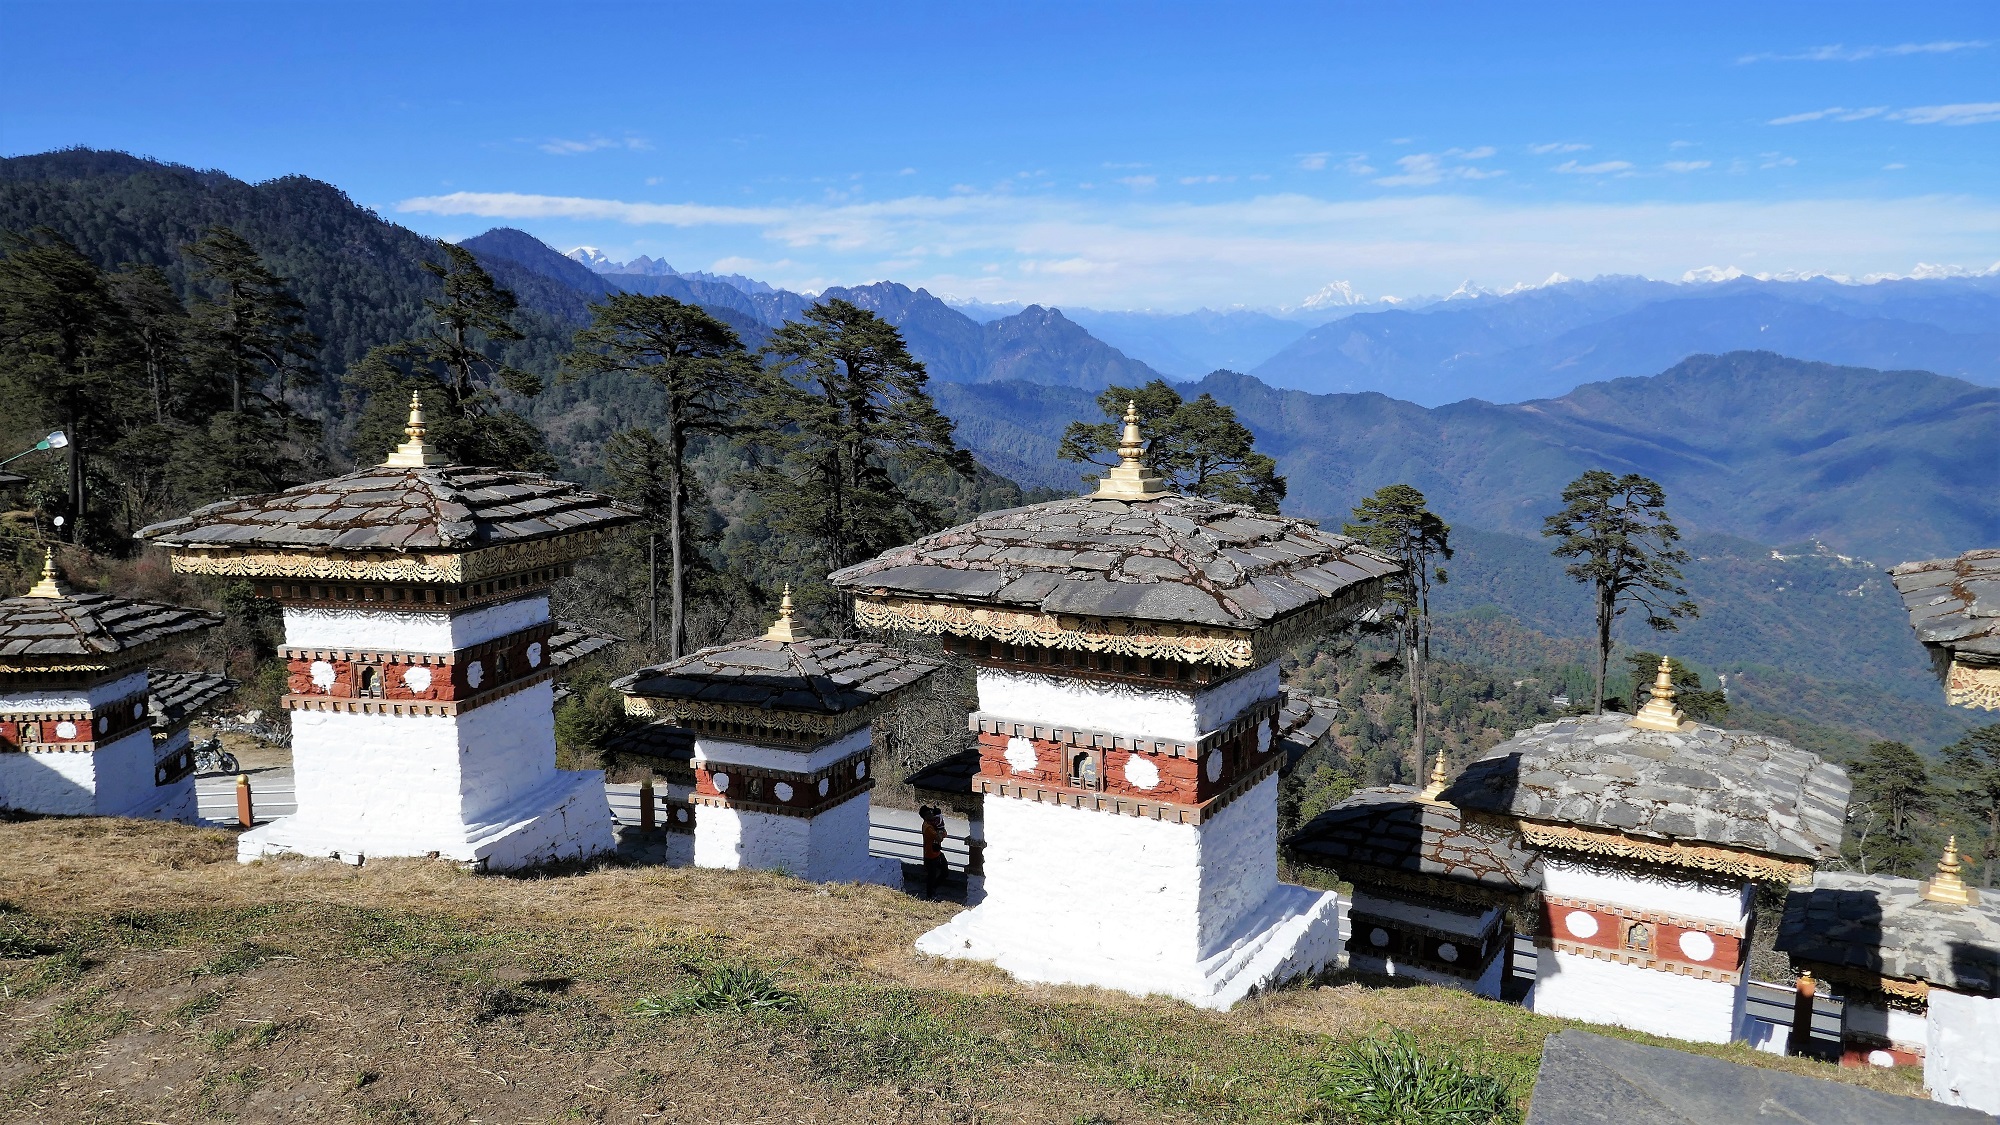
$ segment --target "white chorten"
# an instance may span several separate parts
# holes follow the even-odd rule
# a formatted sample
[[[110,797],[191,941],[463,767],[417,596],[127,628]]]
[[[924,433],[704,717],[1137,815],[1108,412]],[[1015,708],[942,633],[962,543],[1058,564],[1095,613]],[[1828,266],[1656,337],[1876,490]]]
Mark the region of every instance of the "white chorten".
[[[935,634],[976,665],[980,711],[971,719],[982,751],[976,790],[984,794],[985,899],[917,943],[925,953],[990,961],[1023,979],[1165,994],[1223,1009],[1254,991],[1335,962],[1343,939],[1340,896],[1281,883],[1277,875],[1279,656],[1286,648],[1376,604],[1393,562],[1304,521],[1174,494],[1144,467],[1137,420],[1128,412],[1121,458],[1094,495],[990,514],[832,576],[856,598],[856,619],[864,626]]]
[[[549,617],[549,587],[636,513],[571,484],[528,473],[449,465],[425,443],[422,407],[413,396],[407,441],[380,466],[267,495],[225,501],[141,531],[141,537],[168,548],[178,572],[247,577],[256,593],[283,605],[290,686],[297,813],[242,834],[238,858],[293,854],[358,861],[377,856],[436,856],[490,869],[513,869],[596,854],[614,847],[613,825],[600,771],[561,771],[554,764],[552,640],[559,624]]]
[[[1527,1005],[1538,1013],[1610,1024],[1693,1041],[1723,1043],[1747,1036],[1745,1009],[1756,886],[1808,881],[1817,862],[1838,855],[1849,785],[1843,770],[1771,736],[1686,723],[1675,708],[1664,661],[1650,701],[1636,716],[1609,715],[1544,723],[1499,745],[1471,765],[1440,795],[1480,824],[1517,831],[1526,845],[1539,850],[1543,914],[1536,977]]]
[[[694,781],[688,799],[693,815],[693,859],[696,867],[777,869],[810,881],[902,884],[901,864],[869,853],[873,718],[938,667],[937,662],[909,656],[878,644],[806,638],[795,635],[788,592],[778,622],[762,637],[713,647],[621,677],[612,685],[627,694],[627,710],[692,732]]]
[[[0,808],[43,814],[118,816],[193,822],[196,818],[193,755],[182,714],[168,717],[156,728],[152,705],[153,674],[144,665],[169,645],[221,622],[215,614],[176,606],[128,600],[105,593],[75,593],[60,578],[51,549],[40,582],[25,595],[0,601]]]

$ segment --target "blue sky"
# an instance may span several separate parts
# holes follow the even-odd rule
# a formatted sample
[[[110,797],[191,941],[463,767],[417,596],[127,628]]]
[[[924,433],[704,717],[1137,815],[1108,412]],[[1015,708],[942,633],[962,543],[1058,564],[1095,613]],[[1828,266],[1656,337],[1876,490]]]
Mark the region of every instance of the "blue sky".
[[[149,3],[0,4],[0,152],[18,154],[77,144],[121,149],[257,180],[297,172],[331,181],[395,221],[444,238],[517,225],[556,245],[662,257],[680,268],[743,272],[796,290],[890,278],[946,295],[1118,309],[1294,305],[1335,280],[1377,297],[1622,271],[1674,279],[1699,268],[1904,275],[1923,263],[1984,269],[2000,261],[2000,5],[1699,4],[1639,5],[703,4]]]

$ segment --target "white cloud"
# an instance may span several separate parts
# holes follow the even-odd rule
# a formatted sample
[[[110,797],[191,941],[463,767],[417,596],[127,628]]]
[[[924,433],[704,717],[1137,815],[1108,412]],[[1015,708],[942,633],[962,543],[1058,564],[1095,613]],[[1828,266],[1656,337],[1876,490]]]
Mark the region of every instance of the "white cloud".
[[[1852,48],[1839,44],[1817,46],[1793,53],[1760,53],[1741,56],[1736,61],[1741,64],[1765,61],[1862,61],[1884,57],[1899,57],[1924,54],[1943,54],[1984,48],[1991,45],[1989,40],[1969,40],[1965,41],[1935,41],[1924,43],[1906,43],[1889,46],[1867,46]]]
[[[651,143],[639,137],[616,139],[593,135],[584,139],[552,138],[536,145],[541,151],[554,155],[577,155],[612,148],[619,148],[637,151],[651,150]]]
[[[1762,161],[1758,167],[1765,169],[1796,166],[1798,162],[1796,158],[1776,152],[1769,152],[1760,154]]]
[[[1298,161],[1298,166],[1301,170],[1312,171],[1319,171],[1325,169],[1332,154],[1325,152],[1303,154]]]
[[[1914,107],[1889,114],[1889,119],[1915,124],[1968,125],[2000,121],[2000,102],[1988,102]]]
[[[1398,158],[1395,162],[1402,171],[1375,179],[1375,183],[1385,186],[1428,186],[1452,179],[1465,180],[1483,180],[1505,175],[1504,171],[1477,168],[1468,164],[1447,164],[1447,159],[1478,160],[1490,157],[1497,151],[1489,145],[1471,149],[1448,149],[1443,154],[1418,153]]]
[[[1711,162],[1706,160],[1699,160],[1695,161],[1669,161],[1662,166],[1669,171],[1680,173],[1686,173],[1706,169],[1712,166]]]
[[[1888,108],[1879,106],[1856,109],[1848,109],[1844,107],[1835,107],[1786,115],[1769,120],[1766,124],[1783,126],[1827,119],[1843,122],[1859,121],[1883,115],[1888,112]]]
[[[977,191],[882,200],[729,206],[505,193],[462,192],[404,200],[396,210],[454,228],[507,221],[569,244],[623,245],[620,227],[671,227],[689,257],[746,262],[741,271],[799,291],[884,276],[883,261],[916,262],[895,280],[986,300],[1023,300],[1114,308],[1287,304],[1339,276],[1370,293],[1445,292],[1466,276],[1504,279],[1625,272],[1668,278],[1718,261],[1764,272],[1837,268],[1853,276],[1908,268],[1910,263],[2000,259],[2000,204],[1965,196],[1601,203],[1512,201],[1459,195],[1390,193],[1374,199],[1336,200],[1291,193],[1199,202],[1121,193],[1075,197]]]
[[[1207,175],[1187,176],[1179,177],[1178,182],[1183,185],[1208,184],[1234,182],[1236,177],[1232,175],[1208,174]]]
[[[1557,173],[1597,175],[1619,173],[1629,171],[1634,167],[1630,162],[1618,160],[1604,161],[1586,165],[1580,164],[1575,160],[1570,160],[1551,169]]]
[[[1902,170],[1908,167],[1906,164],[1897,162],[1884,165],[1884,170]]]
[[[1148,174],[1119,177],[1116,181],[1136,190],[1144,190],[1154,188],[1157,184],[1159,178],[1155,175]]]
[[[1563,154],[1588,150],[1591,146],[1583,143],[1566,142],[1562,143],[1546,143],[1530,145],[1527,150],[1537,155]]]

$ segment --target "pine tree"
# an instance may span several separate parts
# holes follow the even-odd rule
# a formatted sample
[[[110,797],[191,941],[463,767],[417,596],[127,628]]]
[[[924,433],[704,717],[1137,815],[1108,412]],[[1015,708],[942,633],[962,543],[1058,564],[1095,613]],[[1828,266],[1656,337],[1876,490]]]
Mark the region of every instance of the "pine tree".
[[[1433,582],[1446,583],[1449,574],[1438,562],[1452,558],[1448,525],[1428,509],[1425,496],[1411,485],[1397,484],[1382,487],[1353,509],[1353,520],[1345,524],[1343,533],[1393,556],[1404,569],[1386,583],[1384,602],[1394,609],[1412,711],[1413,776],[1423,778],[1427,761],[1428,696],[1427,669],[1430,658],[1429,594]]]
[[[1850,818],[1872,816],[1881,822],[1880,832],[1871,832],[1858,841],[1858,856],[1864,873],[1872,869],[1892,874],[1910,875],[1920,871],[1929,854],[1919,838],[1919,817],[1937,810],[1940,796],[1929,775],[1923,758],[1904,743],[1884,740],[1871,743],[1863,757],[1847,769],[1853,784]]]
[[[1262,512],[1277,513],[1288,488],[1273,459],[1254,450],[1254,434],[1237,420],[1233,409],[1206,393],[1189,402],[1164,381],[1156,379],[1141,387],[1110,387],[1098,396],[1097,405],[1110,421],[1101,423],[1073,422],[1066,428],[1057,456],[1109,468],[1118,464],[1117,448],[1122,438],[1122,420],[1129,403],[1135,405],[1147,440],[1146,462],[1181,494],[1249,505]]]
[[[4,236],[5,257],[0,259],[0,348],[9,407],[61,426],[68,437],[67,532],[70,542],[103,541],[109,533],[92,501],[91,461],[112,449],[126,426],[126,414],[134,397],[131,330],[103,272],[67,241],[44,227],[27,236],[8,233]]]
[[[518,306],[513,293],[499,286],[468,249],[439,241],[444,262],[424,261],[423,268],[440,283],[443,296],[424,300],[432,323],[415,338],[375,347],[347,372],[344,382],[363,402],[353,443],[358,457],[365,461],[381,459],[401,441],[410,393],[421,393],[429,410],[427,441],[437,446],[452,463],[551,472],[556,466],[544,447],[542,435],[529,421],[505,407],[502,391],[529,398],[542,393],[541,378],[510,366],[496,355],[496,345],[523,339],[512,321]]]
[[[1697,605],[1687,598],[1676,564],[1688,562],[1688,553],[1674,545],[1682,538],[1666,512],[1664,491],[1658,483],[1635,473],[1617,477],[1603,470],[1590,470],[1571,482],[1562,493],[1566,508],[1545,520],[1544,536],[1561,540],[1552,553],[1557,557],[1579,560],[1566,566],[1565,573],[1594,592],[1597,648],[1594,712],[1602,714],[1614,622],[1634,605],[1645,611],[1648,626],[1661,632],[1678,629],[1675,619],[1699,616]]]
[[[619,293],[592,308],[592,323],[576,332],[572,350],[564,359],[564,378],[616,372],[652,380],[665,393],[658,434],[633,430],[616,436],[606,455],[615,478],[649,514],[648,524],[665,531],[669,547],[670,657],[682,656],[687,640],[685,597],[691,499],[687,459],[688,442],[697,435],[720,435],[742,430],[744,406],[764,387],[763,369],[745,350],[735,332],[699,307],[668,297]],[[654,605],[650,639],[657,645],[657,550],[649,545],[649,599]]]
[[[751,477],[773,532],[797,537],[812,566],[825,574],[856,563],[936,527],[939,511],[896,480],[890,470],[947,471],[970,478],[976,469],[970,453],[956,446],[952,421],[938,410],[928,391],[925,367],[910,355],[898,330],[869,311],[838,298],[808,308],[802,321],[789,322],[773,333],[765,349],[781,378],[758,403],[756,416],[776,430],[771,446],[777,458]]]
[[[1955,803],[1982,822],[1985,830],[1983,884],[1994,887],[1996,859],[2000,859],[2000,724],[1993,724],[1972,730],[1942,751],[1943,772],[1959,786],[1954,795]]]

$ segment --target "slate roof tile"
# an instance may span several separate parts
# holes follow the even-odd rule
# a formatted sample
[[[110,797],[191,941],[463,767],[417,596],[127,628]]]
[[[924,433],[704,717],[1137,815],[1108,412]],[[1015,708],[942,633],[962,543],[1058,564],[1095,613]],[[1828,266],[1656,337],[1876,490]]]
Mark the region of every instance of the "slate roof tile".
[[[45,659],[58,663],[63,658],[107,658],[168,638],[213,627],[222,621],[219,615],[186,607],[130,600],[103,593],[76,593],[60,598],[18,597],[0,601],[0,655]]]
[[[1329,867],[1352,881],[1362,882],[1383,872],[1431,875],[1508,893],[1532,891],[1541,885],[1541,870],[1535,853],[1511,833],[1469,832],[1457,807],[1420,800],[1415,789],[1404,785],[1363,789],[1322,813],[1288,839],[1288,847],[1302,858]]]
[[[1775,946],[1801,960],[1848,967],[1977,994],[2000,995],[2000,902],[1991,890],[1980,903],[1962,907],[1924,901],[1921,882],[1912,879],[1847,872],[1819,872],[1811,888],[1789,893]]]
[[[619,691],[638,696],[729,703],[775,710],[838,714],[872,704],[913,686],[941,666],[941,661],[907,654],[880,644],[826,639],[804,639],[785,642],[760,637],[707,648],[674,661],[642,668],[611,683]]]
[[[1977,663],[2000,664],[2000,547],[1970,551],[1955,558],[1902,563],[1888,572],[1901,595],[1918,638],[1928,648]]]

